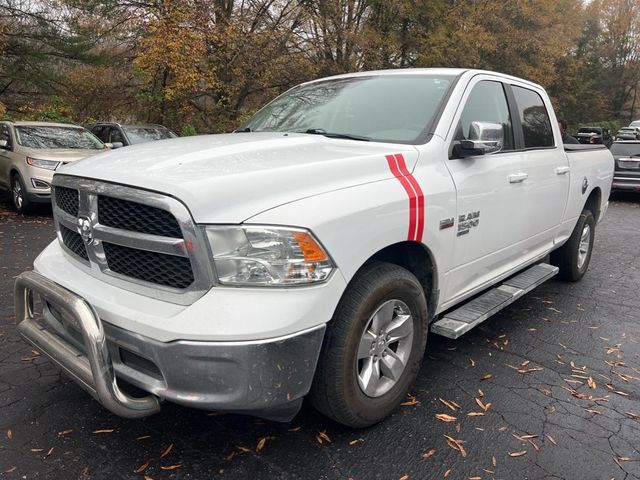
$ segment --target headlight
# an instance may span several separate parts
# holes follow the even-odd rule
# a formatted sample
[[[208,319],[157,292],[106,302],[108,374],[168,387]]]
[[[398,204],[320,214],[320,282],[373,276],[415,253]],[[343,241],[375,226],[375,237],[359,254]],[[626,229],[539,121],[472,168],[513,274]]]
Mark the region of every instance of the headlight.
[[[30,165],[35,167],[42,168],[50,170],[55,170],[60,162],[56,161],[47,160],[31,158],[32,157],[26,157],[26,162]]]
[[[307,230],[294,228],[263,226],[207,226],[205,230],[210,243],[218,279],[221,284],[255,286],[274,286],[311,284],[321,282],[327,279],[334,267],[333,263],[326,252]]]

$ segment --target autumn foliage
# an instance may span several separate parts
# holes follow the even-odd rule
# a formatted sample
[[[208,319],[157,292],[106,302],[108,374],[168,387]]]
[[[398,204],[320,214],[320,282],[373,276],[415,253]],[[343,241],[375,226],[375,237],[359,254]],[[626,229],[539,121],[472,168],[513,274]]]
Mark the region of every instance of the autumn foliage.
[[[84,123],[93,120],[159,122],[184,131],[230,131],[265,102],[297,83],[322,76],[354,71],[410,67],[469,67],[495,70],[523,77],[546,86],[559,112],[573,124],[609,120],[624,124],[640,115],[640,2],[629,0],[460,0],[234,0],[0,0],[0,114],[16,118],[40,118],[43,114]]]

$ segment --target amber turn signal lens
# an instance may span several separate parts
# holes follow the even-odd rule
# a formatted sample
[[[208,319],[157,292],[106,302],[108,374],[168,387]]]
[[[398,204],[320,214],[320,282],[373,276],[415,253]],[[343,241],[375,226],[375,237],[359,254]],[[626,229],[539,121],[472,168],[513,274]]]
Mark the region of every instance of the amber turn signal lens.
[[[310,262],[320,262],[327,261],[328,257],[321,247],[317,243],[307,232],[303,232],[293,231],[292,234],[299,246],[303,254],[305,261]]]

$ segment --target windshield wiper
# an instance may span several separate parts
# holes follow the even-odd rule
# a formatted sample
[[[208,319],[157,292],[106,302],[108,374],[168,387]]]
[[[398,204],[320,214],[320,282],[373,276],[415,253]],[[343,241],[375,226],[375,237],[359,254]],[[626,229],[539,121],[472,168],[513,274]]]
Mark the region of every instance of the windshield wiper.
[[[353,134],[328,132],[321,128],[311,128],[304,131],[296,132],[299,133],[304,133],[311,134],[322,135],[329,138],[348,139],[362,141],[371,141],[371,138],[369,137]]]

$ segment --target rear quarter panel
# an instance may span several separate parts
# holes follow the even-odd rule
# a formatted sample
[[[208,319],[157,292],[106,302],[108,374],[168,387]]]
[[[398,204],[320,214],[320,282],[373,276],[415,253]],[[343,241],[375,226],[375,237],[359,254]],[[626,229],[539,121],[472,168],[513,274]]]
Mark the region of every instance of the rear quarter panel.
[[[570,236],[575,224],[589,197],[595,189],[599,189],[601,194],[599,207],[600,217],[605,213],[613,179],[614,165],[614,159],[608,148],[599,147],[590,148],[586,146],[582,149],[566,151],[570,167],[570,182],[569,195],[563,221],[557,237],[556,242],[561,243]]]

